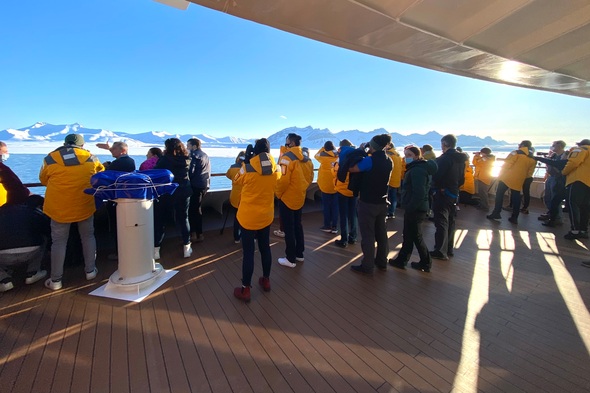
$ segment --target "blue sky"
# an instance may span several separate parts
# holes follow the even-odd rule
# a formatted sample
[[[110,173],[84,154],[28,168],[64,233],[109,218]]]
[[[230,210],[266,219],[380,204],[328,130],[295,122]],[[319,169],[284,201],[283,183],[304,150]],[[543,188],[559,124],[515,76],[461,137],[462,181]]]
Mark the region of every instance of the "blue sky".
[[[432,131],[493,137],[513,142],[528,138],[538,145],[561,137],[569,144],[589,136],[590,100],[581,98],[502,85],[455,76],[361,54],[310,40],[191,4],[185,12],[148,0],[7,0],[0,3],[0,129],[25,127],[40,121],[55,124],[80,123],[87,127],[129,132],[166,131],[173,133],[205,133],[216,136],[262,137],[291,126],[327,128],[335,132],[354,129],[370,131],[380,127],[403,134]]]

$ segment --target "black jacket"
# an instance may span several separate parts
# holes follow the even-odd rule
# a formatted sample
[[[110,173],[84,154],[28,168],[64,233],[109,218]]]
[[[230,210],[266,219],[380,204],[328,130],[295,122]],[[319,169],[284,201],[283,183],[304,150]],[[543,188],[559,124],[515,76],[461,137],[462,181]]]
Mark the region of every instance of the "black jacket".
[[[50,221],[49,217],[42,213],[40,210],[31,208],[25,205],[15,205],[7,204],[0,207],[0,250],[42,245],[44,236],[48,238],[50,234]]]
[[[133,172],[136,168],[135,160],[127,155],[123,155],[110,163],[106,169],[109,170],[119,171],[126,172]]]
[[[454,149],[449,149],[435,160],[439,170],[432,176],[433,184],[436,193],[441,192],[450,197],[459,197],[459,188],[464,184],[465,164],[468,159],[466,155],[457,151]]]
[[[388,184],[393,166],[393,162],[385,152],[384,149],[373,153],[370,157],[372,162],[372,166],[370,170],[365,172],[360,172],[361,177],[360,188],[360,199],[362,202],[374,204],[384,204],[388,203],[387,197],[388,191]]]
[[[430,177],[437,172],[437,163],[433,160],[418,160],[407,164],[402,186],[402,204],[406,213],[421,212],[427,212],[429,205],[428,200],[430,185]]]

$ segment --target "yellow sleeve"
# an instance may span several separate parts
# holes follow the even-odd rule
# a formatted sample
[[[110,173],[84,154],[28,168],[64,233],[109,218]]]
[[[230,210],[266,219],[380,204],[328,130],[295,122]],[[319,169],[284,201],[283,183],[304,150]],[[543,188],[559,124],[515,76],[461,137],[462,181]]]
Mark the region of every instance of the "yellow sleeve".
[[[562,172],[563,175],[567,175],[576,169],[586,158],[588,154],[587,150],[579,148],[574,148],[569,154],[567,163]]]

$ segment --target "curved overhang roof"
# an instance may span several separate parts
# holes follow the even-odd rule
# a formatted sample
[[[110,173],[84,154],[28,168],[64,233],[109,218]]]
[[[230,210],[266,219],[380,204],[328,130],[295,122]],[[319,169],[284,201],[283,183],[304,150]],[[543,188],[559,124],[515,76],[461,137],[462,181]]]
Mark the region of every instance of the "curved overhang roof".
[[[463,76],[512,85],[590,98],[590,1],[586,0],[189,0],[196,4],[302,36],[344,48],[396,61]],[[179,0],[156,0],[166,2]]]

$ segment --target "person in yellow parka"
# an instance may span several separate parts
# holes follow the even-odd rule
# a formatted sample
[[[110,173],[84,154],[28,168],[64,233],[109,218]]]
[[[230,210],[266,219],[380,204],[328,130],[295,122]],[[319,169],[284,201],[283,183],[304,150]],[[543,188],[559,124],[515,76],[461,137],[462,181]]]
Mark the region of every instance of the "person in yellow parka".
[[[500,213],[502,209],[503,197],[507,190],[511,189],[511,198],[512,214],[509,220],[512,224],[517,224],[520,210],[521,197],[521,193],[524,182],[529,173],[534,170],[536,162],[530,154],[532,146],[531,140],[523,140],[518,146],[518,150],[512,151],[505,160],[498,177],[498,186],[496,192],[494,211],[485,217],[489,219],[501,219]]]
[[[240,202],[242,188],[241,184],[237,183],[235,180],[236,176],[240,170],[245,159],[245,151],[240,151],[235,159],[235,163],[230,166],[226,173],[226,177],[232,181],[232,187],[229,198],[230,204],[234,213],[233,234],[235,243],[239,243],[240,241],[241,228],[237,219],[237,212]]]
[[[564,237],[569,240],[582,239],[588,239],[588,224],[590,216],[590,139],[584,139],[576,144],[579,145],[571,149],[565,166],[561,173],[566,176],[566,200],[569,211],[571,230]]]
[[[475,186],[474,173],[469,161],[469,155],[463,151],[461,147],[457,147],[456,150],[463,153],[466,159],[465,165],[464,182],[459,189],[459,203],[467,205],[477,205],[479,202],[472,197],[475,195]]]
[[[327,141],[321,149],[316,153],[315,158],[320,164],[318,175],[317,183],[322,195],[323,217],[324,219],[323,226],[319,229],[328,233],[337,233],[338,215],[338,197],[334,185],[332,169],[338,158],[338,154],[332,141]]]
[[[41,183],[46,186],[45,202],[43,206],[44,213],[51,218],[51,236],[52,240],[51,255],[51,277],[45,281],[45,286],[52,290],[57,290],[62,288],[63,267],[65,258],[66,249],[71,223],[77,223],[82,243],[85,264],[86,280],[92,280],[97,276],[97,270],[95,265],[96,249],[96,241],[94,235],[94,220],[95,204],[93,196],[84,193],[84,190],[91,187],[90,180],[93,174],[103,171],[104,167],[96,157],[83,148],[84,142],[83,136],[79,134],[70,134],[65,137],[64,145],[45,156],[39,177]]]
[[[389,200],[388,210],[386,218],[391,219],[395,218],[395,212],[397,205],[399,187],[401,187],[401,181],[403,177],[403,172],[405,172],[405,161],[396,150],[393,142],[389,144],[386,152],[393,163],[393,167],[388,187],[388,202]]]
[[[483,210],[487,212],[489,209],[489,200],[488,202],[489,189],[493,181],[492,172],[495,161],[495,157],[492,153],[491,149],[484,147],[479,152],[475,153],[472,162],[475,168],[474,177],[476,187],[479,198],[479,202],[478,209]]]
[[[235,184],[241,186],[241,197],[238,208],[237,217],[242,229],[241,237],[243,253],[242,274],[242,286],[234,289],[234,296],[246,302],[250,301],[251,295],[250,291],[254,265],[255,239],[258,239],[258,246],[262,262],[263,276],[259,278],[259,284],[264,291],[270,291],[270,276],[272,261],[270,245],[270,228],[274,218],[274,191],[280,174],[277,170],[276,163],[270,152],[270,145],[266,137],[255,141],[255,146],[249,145],[245,155],[245,160],[234,180]]]
[[[344,248],[349,244],[356,244],[357,238],[358,216],[356,207],[357,203],[357,198],[352,191],[348,187],[351,174],[347,173],[344,182],[339,181],[337,175],[340,163],[345,161],[347,155],[355,150],[355,147],[347,138],[340,141],[338,150],[339,156],[337,161],[332,169],[334,187],[338,197],[339,216],[340,224],[340,239],[335,240],[334,244],[339,247]]]
[[[306,191],[313,180],[313,163],[310,158],[308,150],[301,147],[301,136],[294,133],[289,133],[286,138],[285,148],[279,160],[281,172],[281,178],[277,181],[276,195],[279,200],[279,213],[284,228],[286,248],[285,252],[286,256],[278,259],[279,264],[290,267],[296,267],[295,262],[304,262],[304,234],[302,224],[302,208],[305,201]]]

